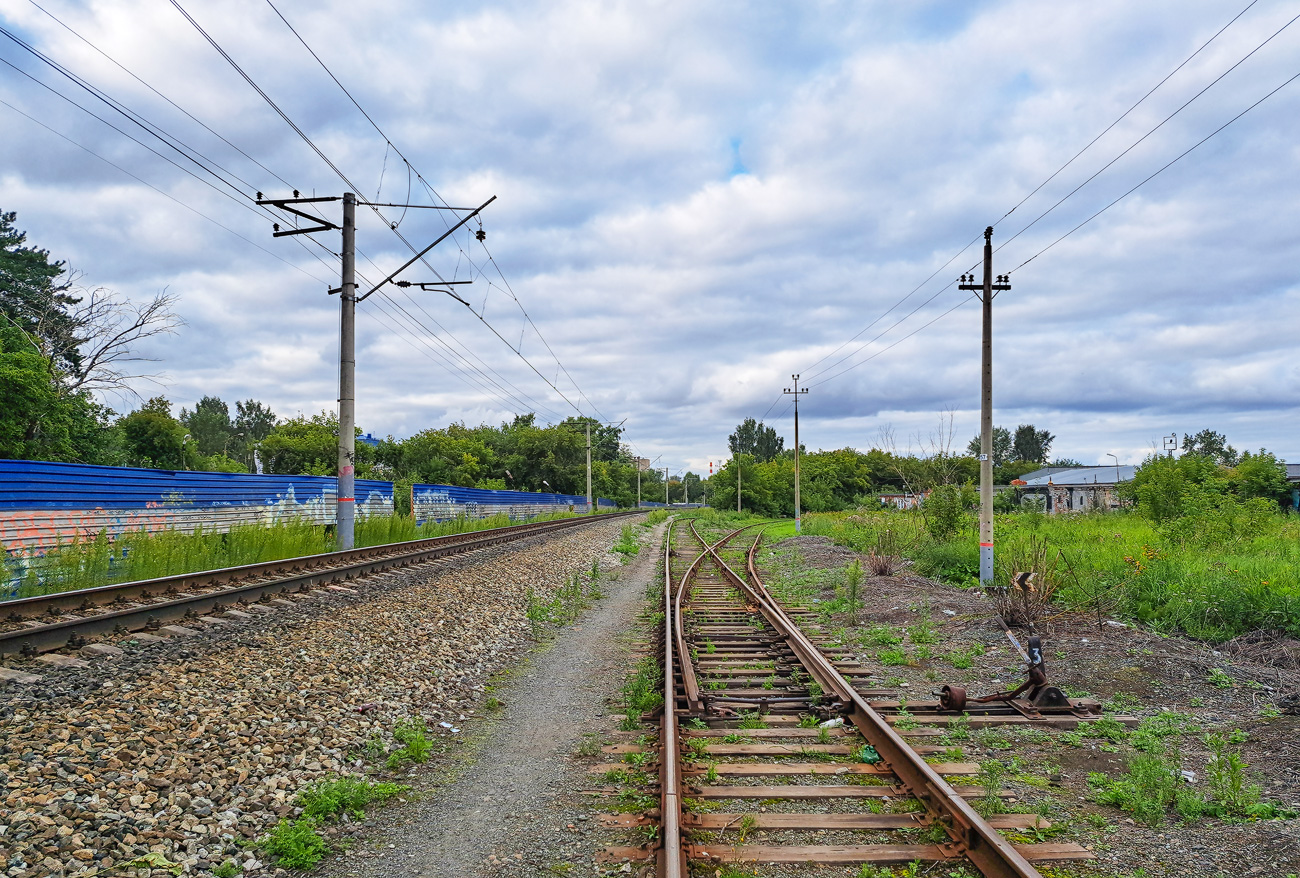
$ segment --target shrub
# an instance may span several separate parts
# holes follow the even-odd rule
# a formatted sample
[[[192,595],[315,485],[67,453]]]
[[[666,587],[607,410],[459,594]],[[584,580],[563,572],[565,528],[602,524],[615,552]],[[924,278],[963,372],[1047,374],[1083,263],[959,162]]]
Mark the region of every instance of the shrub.
[[[962,493],[956,485],[940,485],[933,488],[922,504],[922,510],[925,517],[927,529],[933,538],[940,539],[947,538],[956,532],[961,522],[963,512]]]
[[[918,548],[914,560],[914,568],[919,574],[953,584],[963,585],[978,581],[979,571],[979,549],[975,541],[929,543]]]

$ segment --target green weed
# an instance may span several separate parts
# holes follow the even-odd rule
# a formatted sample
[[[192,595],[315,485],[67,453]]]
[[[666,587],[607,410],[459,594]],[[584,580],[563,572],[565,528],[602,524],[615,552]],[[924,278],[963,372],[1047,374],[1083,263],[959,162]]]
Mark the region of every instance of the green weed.
[[[300,791],[296,800],[303,810],[303,816],[318,821],[326,820],[344,813],[358,819],[364,816],[364,810],[368,805],[381,803],[410,790],[409,786],[392,783],[374,782],[362,778],[343,777],[332,780],[316,782]]]
[[[311,869],[328,853],[328,846],[325,840],[316,830],[316,821],[308,817],[299,817],[295,821],[283,817],[261,842],[261,847],[280,866],[292,869]]]
[[[909,661],[906,650],[901,647],[882,650],[876,653],[876,658],[882,665],[889,666],[894,666],[907,665]]]
[[[393,740],[402,746],[388,755],[387,765],[390,770],[396,770],[404,760],[419,764],[427,761],[432,745],[427,738],[427,727],[423,719],[409,718],[395,724],[393,731]]]

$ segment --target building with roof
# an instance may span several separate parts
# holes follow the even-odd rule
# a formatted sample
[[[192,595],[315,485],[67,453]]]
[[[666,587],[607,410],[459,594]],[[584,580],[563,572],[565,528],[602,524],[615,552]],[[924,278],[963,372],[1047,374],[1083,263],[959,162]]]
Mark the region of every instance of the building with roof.
[[[1046,511],[1050,513],[1115,509],[1121,505],[1117,491],[1119,484],[1133,480],[1138,467],[1134,465],[1109,465],[1074,467],[1047,467],[1028,473],[1011,483],[1013,488],[1018,489],[1022,497],[1034,496],[1043,498]],[[1300,464],[1285,464],[1287,481],[1291,487],[1290,495],[1291,507],[1300,511]]]
[[[1094,511],[1119,508],[1120,502],[1117,490],[1119,484],[1132,480],[1137,469],[1135,465],[1101,465],[1078,467],[1047,467],[1027,474],[1011,483],[1023,496],[1035,496],[1044,498],[1045,510],[1050,513]]]

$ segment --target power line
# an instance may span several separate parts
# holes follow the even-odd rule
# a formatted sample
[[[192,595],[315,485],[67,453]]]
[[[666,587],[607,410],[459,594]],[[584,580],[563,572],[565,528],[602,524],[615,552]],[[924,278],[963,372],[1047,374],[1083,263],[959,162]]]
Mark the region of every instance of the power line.
[[[1081,149],[1002,216],[994,225],[1008,217],[1067,168],[1214,41],[1259,1],[1252,1],[1149,90],[1144,95],[1091,140]],[[814,363],[806,370],[812,378],[824,373],[846,359],[855,355],[878,339],[879,335],[855,349],[851,354],[819,372],[810,373],[812,369],[850,344],[922,288],[957,258],[980,239],[977,235],[913,290],[892,305],[859,332]],[[1267,39],[1203,89],[1170,116],[1136,142],[1033,222],[1037,222],[1111,165],[1184,108],[1294,22],[1293,20]],[[999,245],[999,250],[1030,227],[1026,227]],[[888,328],[886,333],[899,325],[916,312],[915,310]],[[769,413],[780,401],[779,397],[768,409]]]
[[[191,150],[195,155],[203,156],[199,151],[187,146],[181,141],[173,136],[168,134],[160,127],[150,122],[142,116],[115,99],[57,63],[55,61],[6,31],[3,32],[16,43],[28,51],[40,60],[70,80],[143,129],[173,149],[187,159],[193,162],[209,174],[225,183],[238,194],[243,195],[236,186],[230,183],[202,162],[197,161],[194,156],[189,154],[186,150]],[[36,79],[29,74],[11,64],[3,59],[0,59],[4,63],[12,68],[17,72],[24,76],[51,93],[61,98],[112,129],[133,142],[148,150],[155,155],[192,177],[229,198],[230,194],[213,186],[210,182],[197,176],[171,159],[157,151],[112,123],[90,110],[76,101],[64,95],[53,89],[48,85]],[[550,411],[546,407],[541,405],[535,400],[531,400],[531,405],[524,403],[514,395],[504,391],[496,382],[484,375],[483,376],[486,382],[475,376],[475,381],[479,383],[481,389],[485,390],[490,395],[496,396],[500,400],[506,403],[508,408],[514,408],[517,404],[520,409],[537,408],[546,411]],[[455,367],[466,371],[472,374],[480,371],[471,363],[464,359],[464,357],[448,349],[455,358],[451,361]],[[277,255],[244,237],[227,228],[201,212],[195,211],[206,218],[247,242],[252,244],[262,251],[274,256],[286,264],[293,265]],[[117,165],[111,162],[68,138],[64,137],[63,139],[67,140],[80,148],[84,149],[97,157],[141,182],[146,182]],[[145,86],[172,104],[192,118],[195,118],[174,102],[164,96],[146,82],[128,71],[126,71]],[[101,51],[87,40],[65,25],[63,26],[84,42],[94,48],[111,61],[114,60]],[[252,205],[244,202],[237,199],[231,198],[237,203],[253,212],[260,217],[264,216]],[[322,244],[314,238],[310,238],[311,242],[327,252],[332,256],[338,259],[338,254],[333,253],[329,248]],[[422,324],[417,321],[415,321],[422,329],[433,337],[440,346],[446,344],[440,339],[430,330]],[[21,114],[25,116],[53,133],[58,134],[58,132],[24,113]],[[283,182],[283,178],[276,175],[259,162],[259,166]],[[303,247],[309,255],[313,255],[311,250],[301,241],[296,241],[299,245]],[[510,384],[505,379],[485,364],[483,364],[499,378],[507,384]],[[167,196],[175,202],[192,210],[189,206],[169,195]],[[242,183],[252,188],[252,185],[241,179],[236,175],[230,174]],[[318,254],[314,257],[329,269],[330,266],[323,261]],[[489,384],[494,385],[500,390],[504,392],[504,395],[493,390]],[[213,161],[204,157],[206,161],[215,166],[220,168],[220,165]],[[327,283],[308,273],[306,275],[322,283]],[[466,348],[465,350],[481,362],[483,361]],[[162,194],[167,195],[166,193],[156,187],[150,186]],[[218,133],[209,128],[207,129],[217,136],[222,137]],[[13,109],[17,112],[22,112],[9,105]],[[126,70],[122,65],[118,64],[121,69]],[[369,260],[369,257],[365,257],[374,265],[373,260]],[[230,142],[224,138],[220,138],[228,143]],[[222,171],[230,172],[223,168]],[[518,392],[518,387],[514,389]]]
[[[329,283],[314,276],[301,267],[289,261],[249,239],[213,218],[141,178],[135,174],[76,141],[4,100],[0,98],[0,103],[32,122],[72,145],[86,152],[184,208],[205,219],[234,236],[319,283]]]
[[[1202,95],[1289,27],[1300,18],[1298,14],[1199,91],[1174,111],[1060,199],[1045,211],[998,246],[997,251],[1001,250],[1049,214],[1152,135]]]
[[[288,115],[184,8],[177,0],[169,1],[201,35],[272,108],[353,192],[362,191],[312,140]],[[563,399],[581,415],[581,410],[536,368],[520,351],[516,350],[516,354]],[[415,253],[415,248],[375,206],[371,205],[372,209],[397,237]],[[426,266],[441,279],[440,275],[427,261],[422,259]],[[491,325],[483,321],[500,339],[505,340]]]
[[[406,165],[409,173],[414,172],[416,177],[436,201],[446,202],[415,168],[410,161],[392,141],[375,120],[344,85],[323,60],[278,9],[271,0],[266,0],[269,6],[332,80],[385,141],[386,149],[391,148]],[[581,399],[585,400],[602,419],[609,420],[599,410],[577,383],[555,353],[517,296],[513,291],[500,268],[484,244],[484,249],[505,286],[505,290],[521,312],[528,326],[530,326],[557,365],[563,372],[578,393]],[[569,400],[553,381],[547,379],[522,353],[519,347],[512,345],[488,322],[482,314],[478,314],[479,319],[516,353],[546,383],[581,415],[581,409]],[[424,259],[420,260],[441,280],[441,275]],[[461,249],[462,253],[474,268],[485,274],[473,262],[471,258]],[[390,223],[390,228],[405,242],[394,224]],[[178,5],[176,0],[172,0],[173,5]],[[415,248],[408,243],[414,253]],[[487,281],[490,287],[495,285]]]
[[[996,226],[1005,219],[1065,170],[1132,112],[1179,71],[1197,56],[1243,15],[1259,1],[1252,0],[1248,4],[1204,43],[1187,57],[1131,106],[1091,140],[1072,157],[1024,197],[992,225]]]
[[[89,47],[134,79],[146,88],[254,164],[286,186],[292,187],[288,182],[244,150],[232,142],[119,62],[55,15],[41,6],[34,0],[28,0],[31,4]]]
[[[1121,195],[1018,265],[1012,272],[1020,269],[1126,198],[1138,189],[1238,120],[1256,107],[1300,77],[1299,72],[1260,98],[1223,124]]]

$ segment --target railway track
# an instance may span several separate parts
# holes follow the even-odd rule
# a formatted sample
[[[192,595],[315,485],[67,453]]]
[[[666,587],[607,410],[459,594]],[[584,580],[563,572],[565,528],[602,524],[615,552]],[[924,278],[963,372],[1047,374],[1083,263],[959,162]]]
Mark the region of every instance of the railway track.
[[[209,620],[214,616],[238,620],[269,609],[277,601],[318,588],[342,588],[339,584],[368,574],[411,565],[637,513],[632,511],[524,524],[421,540],[323,554],[18,599],[0,603],[0,655],[35,657],[54,650],[83,648],[92,638],[119,637],[140,633],[147,638],[172,626]]]
[[[1029,680],[1021,689],[980,702],[949,686],[940,700],[909,703],[877,681],[874,671],[821,639],[807,611],[783,608],[763,585],[755,559],[763,534],[744,534],[745,550],[731,549],[749,527],[708,543],[693,526],[673,523],[665,546],[662,657],[664,703],[655,747],[617,743],[606,752],[657,757],[660,808],[643,814],[606,814],[606,826],[639,827],[658,843],[606,850],[606,859],[655,860],[658,876],[688,876],[693,863],[711,874],[722,864],[890,865],[917,862],[960,864],[984,876],[1038,876],[1034,863],[1092,858],[1087,850],[1074,843],[1011,843],[1002,833],[1043,831],[1051,825],[1039,814],[1014,813],[1012,792],[1002,789],[943,734],[945,725],[987,726],[1013,723],[1070,728],[1100,718],[1100,704],[1067,698],[1048,685],[1036,638],[1026,655]]]

